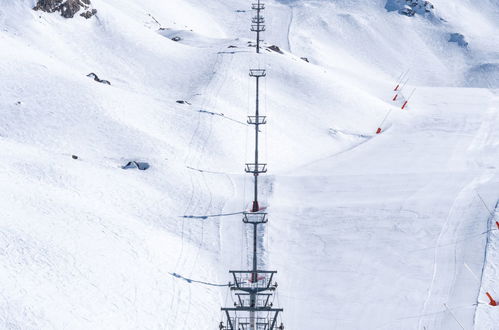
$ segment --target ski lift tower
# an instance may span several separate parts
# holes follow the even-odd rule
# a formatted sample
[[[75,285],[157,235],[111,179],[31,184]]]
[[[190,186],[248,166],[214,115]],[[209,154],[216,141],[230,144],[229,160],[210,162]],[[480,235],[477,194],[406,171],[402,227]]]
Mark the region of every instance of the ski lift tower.
[[[259,161],[259,140],[260,126],[267,123],[266,116],[260,115],[260,100],[259,95],[260,79],[266,77],[266,71],[262,69],[250,69],[249,75],[256,79],[256,91],[255,114],[248,117],[247,124],[255,126],[255,141],[254,162],[246,164],[245,172],[252,175],[254,179],[254,196],[251,211],[243,213],[243,223],[252,227],[252,266],[250,270],[229,270],[233,280],[229,286],[235,297],[234,307],[225,307],[221,309],[226,319],[219,324],[219,330],[284,330],[284,324],[277,325],[279,313],[283,312],[283,308],[274,308],[272,299],[277,288],[277,284],[274,279],[277,271],[264,270],[258,262],[258,240],[259,226],[264,226],[268,221],[267,213],[263,211],[259,204],[258,193],[258,181],[259,175],[267,172],[267,164]],[[251,7],[258,12],[252,20],[252,31],[257,32],[257,53],[259,53],[260,41],[260,32],[265,31],[264,20],[260,13],[264,9],[264,5],[259,1]]]
[[[226,323],[220,322],[220,329],[229,330],[279,330],[284,329],[282,323],[277,327],[278,314],[284,309],[274,307],[271,299],[277,287],[274,277],[277,271],[260,270],[258,266],[258,256],[257,252],[258,240],[258,226],[267,223],[267,213],[261,212],[248,212],[244,214],[243,222],[253,226],[253,266],[251,270],[233,270],[229,271],[233,278],[234,282],[230,284],[230,289],[234,291],[235,299],[234,307],[222,308],[226,318]]]
[[[265,8],[265,5],[260,1],[262,0],[258,0],[258,2],[252,4],[252,9],[256,11],[256,15],[252,19],[251,31],[256,33],[257,34],[256,39],[257,44],[256,47],[256,52],[259,53],[260,51],[260,43],[261,41],[260,36],[261,32],[265,32],[265,20],[261,13]]]
[[[250,76],[256,78],[256,98],[255,115],[248,117],[247,123],[255,126],[255,144],[254,163],[247,163],[245,171],[248,173],[253,174],[254,178],[254,197],[252,207],[252,212],[258,212],[260,209],[258,198],[258,177],[259,175],[267,172],[267,163],[259,163],[259,139],[260,125],[266,125],[266,116],[260,116],[259,102],[259,93],[260,79],[266,76],[266,71],[263,69],[250,69]]]
[[[278,314],[284,309],[274,307],[271,301],[272,296],[277,288],[277,283],[273,281],[277,271],[261,270],[258,263],[258,240],[259,226],[265,225],[268,221],[267,213],[261,211],[258,200],[258,178],[260,174],[267,172],[267,164],[259,162],[259,140],[260,126],[266,124],[266,116],[261,116],[259,106],[259,89],[260,79],[267,75],[264,69],[251,69],[249,74],[256,79],[256,101],[255,114],[248,117],[248,124],[255,126],[255,144],[254,163],[246,163],[246,173],[252,174],[254,178],[254,197],[251,212],[243,213],[243,223],[252,226],[253,239],[252,270],[229,270],[234,282],[229,284],[236,297],[234,307],[221,308],[225,314],[226,322],[221,322],[219,328],[225,330],[279,330],[284,329],[282,323],[277,327]]]

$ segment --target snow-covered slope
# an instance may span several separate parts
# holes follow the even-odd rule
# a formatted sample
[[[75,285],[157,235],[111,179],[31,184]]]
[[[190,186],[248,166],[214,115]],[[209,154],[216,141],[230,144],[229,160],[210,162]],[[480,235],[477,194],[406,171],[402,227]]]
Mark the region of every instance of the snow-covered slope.
[[[495,0],[433,1],[435,10],[431,17],[419,14],[409,17],[386,9],[386,1],[267,1],[265,45],[278,45],[284,54],[266,50],[258,57],[248,43],[253,37],[249,31],[249,1],[151,0],[92,0],[97,15],[87,20],[76,15],[74,19],[32,10],[34,0],[2,1],[0,8],[0,147],[5,158],[0,167],[2,189],[0,235],[0,327],[11,329],[138,329],[214,329],[220,320],[219,307],[228,301],[226,289],[183,281],[169,273],[211,283],[227,283],[227,269],[247,266],[248,240],[239,216],[188,217],[240,212],[248,206],[250,180],[241,173],[253,139],[244,118],[253,109],[253,86],[246,72],[251,67],[266,67],[264,110],[270,119],[265,132],[265,155],[271,169],[264,188],[271,221],[263,243],[267,266],[278,269],[280,304],[285,308],[284,323],[291,329],[461,329],[454,317],[467,328],[492,329],[499,323],[498,310],[486,305],[486,291],[499,296],[495,274],[496,232],[484,233],[495,223],[484,204],[493,211],[497,201],[497,123],[499,47],[499,3]],[[410,80],[404,94],[418,88],[406,111],[392,101],[395,78],[408,69]],[[130,161],[147,161],[151,167],[145,171],[120,168]],[[375,132],[388,109],[393,109],[379,136]],[[462,35],[468,46],[449,41],[453,32]],[[93,72],[112,85],[101,84],[86,76]]]

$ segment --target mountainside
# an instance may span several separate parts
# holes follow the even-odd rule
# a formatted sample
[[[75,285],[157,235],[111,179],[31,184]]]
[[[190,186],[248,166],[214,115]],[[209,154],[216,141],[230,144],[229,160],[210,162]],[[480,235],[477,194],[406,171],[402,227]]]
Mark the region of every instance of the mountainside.
[[[266,0],[263,54],[255,55],[254,36],[250,31],[251,1],[149,0],[56,1],[40,10],[51,1],[17,0],[0,3],[0,110],[1,187],[0,218],[0,329],[215,329],[221,320],[220,306],[229,304],[227,288],[201,284],[183,278],[220,285],[230,281],[228,269],[248,267],[251,241],[239,215],[224,216],[249,209],[251,180],[242,170],[251,157],[252,132],[245,119],[254,108],[254,91],[248,68],[265,68],[263,111],[270,122],[262,133],[269,170],[262,188],[270,219],[261,247],[266,252],[261,262],[278,270],[279,298],[286,329],[462,329],[495,329],[499,321],[499,311],[490,305],[485,291],[499,300],[497,248],[498,157],[499,51],[499,0],[420,1],[416,0]],[[396,80],[402,73],[409,80],[394,102]],[[69,16],[62,7],[76,4]]]

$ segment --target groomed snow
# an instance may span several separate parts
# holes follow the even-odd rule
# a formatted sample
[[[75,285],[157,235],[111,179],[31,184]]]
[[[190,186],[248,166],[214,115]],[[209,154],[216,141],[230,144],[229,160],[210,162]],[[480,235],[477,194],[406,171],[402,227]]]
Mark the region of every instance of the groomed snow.
[[[249,1],[151,0],[92,0],[97,16],[87,20],[79,16],[68,20],[57,15],[32,11],[34,0],[4,1],[0,7],[0,146],[4,160],[0,164],[0,329],[215,329],[221,319],[220,306],[233,304],[226,288],[191,283],[170,274],[220,285],[229,282],[228,270],[248,266],[249,236],[239,216],[215,216],[245,210],[251,200],[251,179],[243,174],[243,164],[251,159],[252,131],[245,123],[254,106],[254,86],[246,71],[257,66],[268,70],[261,103],[270,123],[264,128],[264,154],[270,170],[261,189],[271,218],[260,244],[264,252],[261,262],[278,272],[278,302],[285,310],[283,321],[288,329],[462,329],[499,329],[499,311],[488,305],[487,291],[499,301],[496,221],[498,148],[499,3],[495,0],[432,1],[438,21],[386,12],[384,0],[294,1],[267,1],[265,46],[278,45],[285,54],[265,50],[259,57],[248,44],[254,37],[249,31],[251,14]],[[391,102],[397,76],[408,69],[410,80],[403,93],[406,97],[416,88],[406,110],[400,110],[401,102]],[[152,165],[147,171],[120,168],[130,161],[143,161]],[[461,33],[469,44],[468,49],[448,41],[450,33]],[[112,83],[109,87],[86,76],[92,72]],[[378,136],[375,132],[388,110],[393,109]]]

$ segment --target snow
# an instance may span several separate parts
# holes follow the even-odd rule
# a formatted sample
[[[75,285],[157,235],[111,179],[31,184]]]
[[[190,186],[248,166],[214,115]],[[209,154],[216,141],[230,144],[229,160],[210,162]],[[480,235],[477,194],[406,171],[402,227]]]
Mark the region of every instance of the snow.
[[[250,2],[239,0],[221,1],[177,0],[166,1],[92,0],[98,15],[88,20],[78,16],[69,20],[58,15],[32,11],[33,1],[4,1],[0,8],[0,70],[1,96],[0,147],[5,160],[0,163],[0,282],[0,327],[10,329],[214,329],[221,319],[220,306],[233,304],[226,289],[197,283],[228,283],[228,270],[248,267],[250,246],[249,230],[242,224],[240,215],[215,216],[244,211],[251,201],[251,179],[243,173],[244,163],[251,160],[253,135],[245,120],[254,108],[254,86],[247,69],[258,67],[268,70],[262,89],[262,107],[269,120],[263,131],[263,157],[269,164],[269,175],[263,178],[262,195],[271,219],[259,242],[265,267],[278,270],[278,300],[287,329],[461,329],[444,303],[466,329],[495,329],[499,323],[499,311],[488,304],[486,292],[499,299],[497,284],[497,198],[498,104],[499,4],[494,0],[431,1],[441,22],[419,15],[409,17],[385,10],[386,1],[267,1],[265,46],[277,45],[285,54],[264,50],[259,57],[250,46]],[[393,100],[396,77],[408,69],[410,79],[400,99],[416,90],[405,111]],[[130,159],[149,163],[147,171],[121,170]],[[467,50],[448,42],[450,33],[460,33],[469,44]],[[112,83],[109,87],[85,76],[91,72]],[[381,134],[375,130],[391,108]]]

